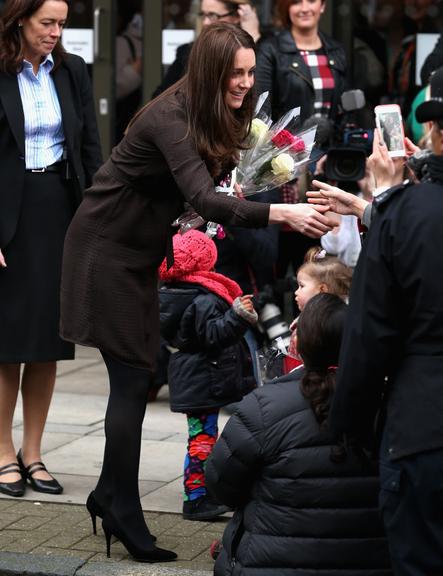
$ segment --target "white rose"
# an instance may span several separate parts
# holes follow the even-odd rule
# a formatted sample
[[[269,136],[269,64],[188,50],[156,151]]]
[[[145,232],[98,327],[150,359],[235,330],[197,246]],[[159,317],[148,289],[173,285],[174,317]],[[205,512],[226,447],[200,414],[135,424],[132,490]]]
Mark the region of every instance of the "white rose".
[[[287,153],[282,153],[272,159],[271,164],[271,168],[273,173],[277,176],[283,176],[292,172],[294,168],[295,164],[293,158]]]
[[[268,132],[268,127],[265,122],[257,118],[254,118],[251,123],[250,133],[250,137],[254,143],[258,141]]]

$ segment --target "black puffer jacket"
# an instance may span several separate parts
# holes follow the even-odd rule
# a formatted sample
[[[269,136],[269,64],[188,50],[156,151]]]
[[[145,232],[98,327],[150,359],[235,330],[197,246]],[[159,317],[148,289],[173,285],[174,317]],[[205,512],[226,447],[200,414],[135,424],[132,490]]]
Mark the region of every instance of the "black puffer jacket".
[[[276,120],[290,109],[297,106],[301,106],[301,121],[304,121],[314,114],[314,90],[310,70],[296,46],[291,33],[287,28],[279,31],[263,40],[258,45],[256,75],[256,89],[258,94],[269,90],[272,113],[272,118]],[[346,57],[344,47],[326,34],[319,33],[335,82],[330,118],[335,121],[340,97],[345,88],[346,76]]]
[[[292,373],[247,395],[227,424],[206,464],[206,487],[219,501],[238,509],[223,535],[223,550],[216,562],[215,576],[392,576],[388,550],[377,508],[378,480],[374,468],[360,451],[349,447],[342,453],[333,446],[329,433],[321,431],[308,402],[301,393],[298,382]]]
[[[189,283],[179,283],[164,285],[159,291],[161,334],[169,344],[179,350],[170,356],[168,371],[168,379],[171,410],[178,412],[202,412],[220,407],[239,400],[255,386],[250,358],[242,337],[251,325],[236,313],[233,308],[222,298],[198,285]]]

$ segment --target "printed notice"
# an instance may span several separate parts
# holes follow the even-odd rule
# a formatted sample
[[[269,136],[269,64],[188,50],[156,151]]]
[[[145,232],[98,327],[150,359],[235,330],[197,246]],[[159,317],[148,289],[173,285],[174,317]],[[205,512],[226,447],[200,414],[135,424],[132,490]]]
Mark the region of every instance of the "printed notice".
[[[73,53],[83,58],[87,64],[93,64],[93,29],[70,29],[68,28],[63,31],[62,41],[63,45],[67,52]]]
[[[168,65],[174,62],[177,48],[179,46],[193,41],[195,36],[195,31],[191,29],[180,30],[176,29],[164,29],[162,32],[162,64]]]

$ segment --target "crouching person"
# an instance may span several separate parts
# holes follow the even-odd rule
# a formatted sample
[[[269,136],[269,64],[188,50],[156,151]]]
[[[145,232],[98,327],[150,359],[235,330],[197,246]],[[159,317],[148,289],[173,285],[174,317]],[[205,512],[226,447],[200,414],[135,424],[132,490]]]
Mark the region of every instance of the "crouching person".
[[[346,576],[392,576],[388,549],[377,508],[378,488],[377,469],[365,453],[351,442],[335,442],[328,429],[327,419],[333,393],[342,331],[347,306],[338,296],[325,293],[314,296],[306,305],[298,321],[298,351],[304,362],[303,367],[252,392],[240,404],[236,412],[229,420],[206,465],[206,481],[208,490],[221,502],[237,510],[224,531],[222,551],[216,560],[215,576],[265,574],[269,576],[297,575]]]

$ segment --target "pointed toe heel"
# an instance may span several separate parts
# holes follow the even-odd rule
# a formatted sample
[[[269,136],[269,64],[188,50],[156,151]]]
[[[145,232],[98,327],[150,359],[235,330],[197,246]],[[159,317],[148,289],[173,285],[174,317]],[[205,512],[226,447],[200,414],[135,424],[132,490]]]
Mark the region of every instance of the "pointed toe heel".
[[[114,535],[124,546],[135,561],[147,563],[168,562],[173,561],[177,558],[177,554],[169,550],[159,548],[152,544],[149,548],[145,549],[132,542],[129,536],[125,534],[121,527],[115,519],[109,512],[103,517],[102,525],[106,541],[106,549],[107,557],[110,558],[111,538]]]
[[[94,534],[95,536],[97,533],[97,524],[96,520],[97,516],[102,519],[104,514],[102,507],[100,506],[95,498],[94,492],[91,492],[88,496],[86,503],[86,507],[90,515]]]

